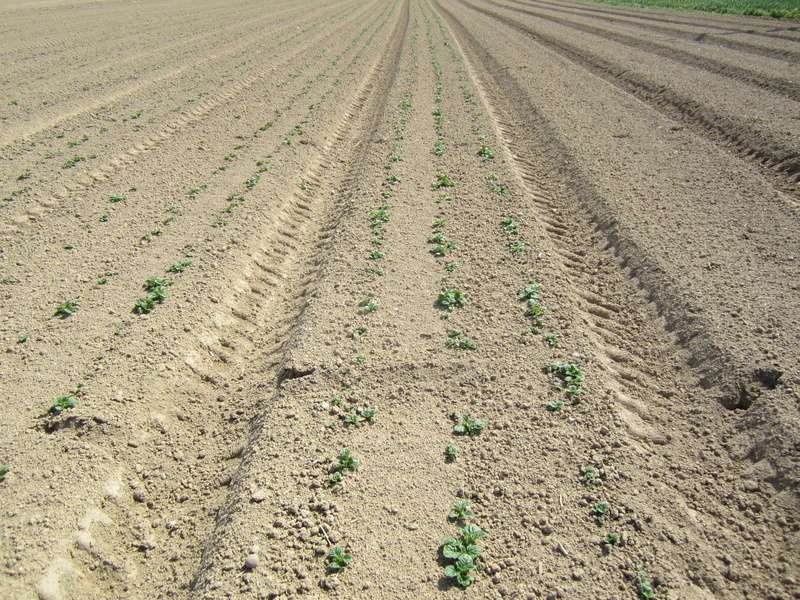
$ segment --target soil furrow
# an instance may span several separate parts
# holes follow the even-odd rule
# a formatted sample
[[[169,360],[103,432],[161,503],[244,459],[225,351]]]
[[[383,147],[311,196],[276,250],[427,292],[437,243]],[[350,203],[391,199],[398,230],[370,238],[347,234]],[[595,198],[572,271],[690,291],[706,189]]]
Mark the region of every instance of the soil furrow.
[[[558,135],[549,129],[545,119],[532,118],[538,110],[526,100],[527,94],[508,76],[496,76],[505,71],[451,12],[440,5],[442,11],[480,67],[484,92],[498,111],[495,124],[505,138],[521,179],[526,183],[534,205],[547,212],[538,217],[551,227],[545,227],[551,242],[571,259],[571,264],[563,263],[576,297],[584,301],[588,337],[595,366],[603,372],[595,375],[604,379],[603,387],[616,398],[612,408],[614,427],[622,427],[631,441],[669,448],[673,439],[684,439],[704,420],[678,423],[671,416],[687,390],[676,380],[664,387],[664,371],[657,366],[663,360],[662,368],[680,369],[680,352],[674,352],[652,325],[645,326],[651,337],[643,331],[642,322],[635,316],[648,301],[654,302],[670,327],[679,332],[687,324],[677,319],[670,324],[670,313],[682,299],[663,295],[666,289],[639,267],[627,271],[634,282],[648,290],[645,297],[620,294],[619,290],[630,284],[623,281],[610,285],[605,293],[597,279],[614,279],[615,265],[598,250],[608,238],[614,251],[640,264],[647,260],[646,253],[632,245],[622,231],[614,232],[596,213],[598,198],[590,182],[577,180],[575,172],[557,161],[569,161],[571,152],[558,147]],[[716,345],[708,330],[699,335],[701,347],[694,338],[688,346],[702,358],[701,375],[732,367],[737,361]],[[696,530],[687,534],[684,541],[698,553],[698,559],[687,558],[687,570],[695,559],[710,567],[714,561],[714,547],[708,545],[705,535]],[[599,236],[567,231],[580,226],[582,210],[588,210],[592,221],[601,223]],[[576,186],[582,209],[575,211],[565,196],[564,186],[557,181],[565,176],[572,180],[568,187]],[[619,335],[626,339],[652,339],[646,353],[619,341]],[[768,579],[733,592],[731,598],[753,590],[755,585],[765,586],[760,593],[773,586]],[[671,494],[659,510],[666,516],[679,498]],[[731,589],[721,578],[712,588],[715,594],[723,595]],[[749,475],[754,468],[739,454],[734,462]],[[785,536],[774,552],[791,552],[792,545]],[[679,595],[702,594],[693,584],[688,582]],[[717,455],[727,447],[726,434],[715,442]],[[775,453],[783,452],[790,440],[784,439],[772,447]],[[643,489],[647,484],[631,472],[634,488]],[[615,332],[616,341],[610,340],[602,332],[610,325]],[[706,362],[709,350],[720,358],[716,365]],[[740,418],[730,431],[740,430],[749,419]],[[534,132],[547,142],[535,143],[527,132]],[[717,517],[717,527],[724,527],[729,517]],[[596,247],[587,246],[585,241],[595,238]],[[673,451],[665,448],[658,455],[671,455]],[[636,461],[634,457],[626,456],[623,462]],[[639,298],[640,308],[630,302]],[[734,389],[728,391],[735,397],[738,392]],[[746,553],[750,551],[740,547],[737,551]],[[559,190],[558,196],[547,188]],[[628,269],[626,258],[621,267]],[[547,167],[555,167],[551,175]],[[661,503],[653,498],[653,505]]]
[[[261,85],[272,80],[277,69],[288,68],[296,60],[308,52],[308,47],[333,38],[337,34],[337,30],[320,33],[316,39],[304,40],[302,48],[291,54],[287,60],[256,73],[251,73],[246,77],[226,84],[222,91],[204,99],[202,103],[193,108],[184,111],[157,131],[141,138],[130,147],[109,159],[103,164],[93,166],[91,170],[83,172],[56,184],[56,190],[49,190],[44,185],[37,189],[37,196],[24,205],[25,214],[21,215],[4,215],[5,233],[14,233],[26,225],[30,226],[30,217],[38,220],[57,209],[69,198],[79,194],[84,194],[101,184],[105,185],[117,177],[122,169],[128,169],[150,151],[169,142],[182,131],[195,127],[235,101],[255,86]],[[48,198],[41,198],[41,195],[47,195],[49,191],[52,195]],[[281,46],[280,40],[274,47]]]
[[[229,56],[263,44],[264,31],[257,32],[236,40],[225,47],[201,54],[195,60],[182,62],[179,66],[165,72],[160,69],[148,77],[135,76],[121,78],[120,82],[126,85],[94,100],[89,105],[82,99],[78,100],[64,112],[55,115],[43,122],[27,123],[21,120],[14,129],[5,132],[1,146],[6,154],[15,150],[23,141],[43,131],[59,125],[67,127],[65,122],[87,113],[97,112],[101,108],[134,94],[142,92],[149,87],[161,84],[166,85],[169,80],[177,78],[187,72],[191,72],[223,60]],[[278,28],[272,33],[273,37],[285,36],[286,32],[295,31],[301,25],[289,24]],[[301,23],[319,22],[323,17],[312,17],[310,20],[304,12]],[[127,83],[132,78],[137,80],[133,85]],[[273,49],[280,45],[280,41],[270,48]],[[348,12],[347,9],[338,11],[340,14]]]
[[[589,16],[596,20],[614,24],[623,24],[637,29],[659,33],[674,38],[680,38],[688,41],[721,46],[738,52],[749,53],[761,56],[778,59],[793,63],[800,60],[800,52],[789,49],[779,49],[732,39],[723,35],[710,34],[702,30],[703,24],[695,24],[695,30],[684,29],[676,26],[657,25],[639,20],[637,13],[630,13],[626,15],[618,14],[609,16],[596,12]],[[564,14],[575,15],[587,15],[581,8],[554,2],[546,2],[539,0],[534,4],[520,0],[511,0],[516,4],[529,7],[537,6],[551,8]]]
[[[285,356],[286,351],[295,345],[298,336],[306,335],[300,325],[306,301],[302,298],[315,293],[299,282],[305,280],[314,281],[321,266],[319,255],[324,255],[329,239],[335,232],[339,211],[337,198],[347,198],[354,183],[354,175],[348,172],[342,175],[332,170],[333,163],[356,166],[367,149],[363,140],[373,128],[380,113],[379,101],[393,82],[400,49],[408,27],[408,2],[403,2],[395,18],[397,22],[384,55],[361,84],[352,103],[327,143],[310,162],[305,178],[318,180],[319,184],[302,196],[316,218],[307,221],[306,237],[315,240],[289,259],[285,273],[296,282],[284,279],[284,290],[299,300],[297,312],[278,342],[275,353],[282,363],[275,390],[266,401],[266,405],[256,414],[241,463],[231,484],[231,493],[218,512],[216,530],[206,543],[202,563],[192,585],[196,598],[216,598],[224,590],[237,589],[242,592],[260,590],[266,594],[281,594],[285,589],[282,583],[270,579],[230,577],[229,573],[238,569],[247,554],[258,555],[261,551],[257,540],[264,538],[264,527],[268,524],[255,521],[252,514],[264,500],[274,503],[269,494],[253,502],[265,474],[280,477],[280,472],[264,472],[261,460],[272,462],[271,455],[260,457],[266,443],[273,438],[275,431],[269,424],[276,409],[281,410],[281,384],[314,372],[314,367],[298,364]],[[269,558],[277,565],[280,557],[267,552]],[[335,188],[332,200],[324,191]]]
[[[519,8],[491,0],[491,5],[559,24],[603,38],[617,42],[633,49],[657,55],[669,60],[675,61],[758,87],[794,101],[800,100],[800,85],[779,77],[769,77],[764,74],[732,64],[735,58],[731,57],[730,62],[724,62],[667,45],[658,43],[621,32],[553,16],[540,11]]]
[[[626,11],[618,8],[584,4],[576,5],[561,2],[558,6],[567,6],[571,9],[586,12],[604,14],[610,14],[647,21],[696,27],[700,25],[706,28],[717,30],[727,35],[743,34],[744,36],[763,37],[794,42],[798,41],[797,35],[785,35],[775,32],[786,31],[797,31],[793,25],[774,25],[768,21],[755,27],[752,21],[744,24],[742,18],[697,12],[693,14],[693,20],[682,20],[680,13],[667,13],[663,11],[648,11],[639,9]]]
[[[102,456],[103,470],[94,475],[100,482],[80,491],[81,495],[89,494],[87,516],[78,526],[78,549],[86,551],[68,559],[74,536],[63,534],[60,546],[51,550],[52,559],[38,585],[41,593],[98,594],[100,598],[117,594],[137,579],[140,564],[156,575],[147,587],[137,586],[140,597],[173,597],[186,584],[199,556],[196,540],[204,535],[208,510],[217,504],[216,495],[225,491],[224,465],[241,432],[243,410],[233,405],[221,415],[205,414],[201,403],[227,402],[228,393],[238,394],[231,382],[238,382],[253,369],[240,363],[264,342],[257,333],[265,327],[280,336],[282,327],[293,320],[295,301],[285,301],[280,291],[263,308],[248,299],[248,283],[234,280],[228,289],[208,285],[201,276],[194,301],[208,293],[215,304],[230,305],[234,288],[236,301],[228,308],[198,319],[200,324],[177,334],[170,323],[159,319],[162,335],[170,338],[168,357],[155,376],[156,363],[148,357],[129,365],[128,389],[108,389],[110,383],[89,367],[81,377],[91,385],[93,398],[114,397],[116,402],[136,404],[137,390],[144,385],[141,399],[147,398],[146,418],[126,406],[130,422],[122,426],[111,412],[104,417],[75,419],[52,435],[70,437],[71,427],[83,433],[85,445],[94,456]],[[92,347],[106,355],[89,361],[97,365],[126,363],[126,348],[138,343],[137,327],[128,323],[119,330],[125,336],[106,348],[73,335],[73,343],[81,348]],[[248,250],[252,245],[232,232],[229,242],[196,244],[200,263],[212,263],[219,257]],[[260,232],[269,238],[282,234],[295,237],[292,215],[307,213],[301,198],[283,210],[285,226],[275,232],[272,221]],[[284,257],[290,247],[274,245],[262,239],[255,242],[251,252],[267,261]],[[368,42],[352,50],[353,56],[340,75],[343,82],[361,71],[359,53],[367,51],[377,28],[374,21]],[[328,101],[318,112],[322,115],[337,111],[338,85],[332,84],[309,109],[313,114],[316,105]],[[130,441],[128,450],[117,450],[102,443],[104,432],[122,428]],[[198,472],[185,452],[194,445],[203,471]],[[164,540],[174,537],[183,541],[183,548],[173,552]],[[92,582],[73,580],[76,574],[97,572]],[[167,399],[161,383],[180,392],[180,397]],[[111,407],[96,406],[88,411],[96,416]],[[178,309],[177,322],[194,322]],[[289,171],[297,159],[286,149]],[[165,450],[175,464],[161,463]],[[59,444],[59,437],[51,437],[45,445]],[[52,505],[62,502],[61,494],[52,497]],[[75,367],[76,357],[69,351],[66,355]],[[153,512],[169,517],[153,520]],[[286,319],[277,316],[281,310],[288,311]],[[145,346],[154,349],[158,345],[149,340]],[[383,11],[383,25],[388,17],[388,9]],[[204,424],[198,428],[192,423],[197,419]],[[252,270],[244,264],[241,273]],[[70,518],[60,527],[70,527]],[[160,254],[150,258],[160,262]],[[20,470],[25,459],[19,457]]]
[[[783,146],[760,130],[754,129],[743,119],[720,114],[711,107],[697,102],[675,90],[657,84],[641,74],[632,72],[596,55],[591,55],[563,39],[550,36],[518,21],[462,0],[465,5],[531,37],[534,41],[563,56],[661,110],[673,118],[696,127],[714,139],[731,146],[740,156],[754,160],[784,178],[784,188],[794,190],[796,182],[800,181],[800,153],[794,148]]]
[[[470,598],[773,600],[794,595],[800,545],[798,534],[800,351],[798,160],[795,75],[789,68],[800,36],[790,21],[603,7],[564,0],[318,0],[302,6],[281,0],[138,0],[14,0],[2,9],[4,88],[20,90],[19,101],[0,105],[0,126],[41,130],[5,148],[2,171],[0,269],[0,390],[5,400],[0,440],[0,597],[29,600],[278,599]]]

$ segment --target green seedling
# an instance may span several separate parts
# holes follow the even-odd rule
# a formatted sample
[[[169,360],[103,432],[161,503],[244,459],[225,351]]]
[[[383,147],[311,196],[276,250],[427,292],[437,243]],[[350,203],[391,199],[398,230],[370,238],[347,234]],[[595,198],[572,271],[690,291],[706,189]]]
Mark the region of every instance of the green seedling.
[[[331,469],[331,474],[328,480],[332,484],[339,483],[342,479],[345,471],[356,471],[358,463],[357,459],[353,457],[349,449],[343,449],[339,451],[338,458],[338,462],[333,465]]]
[[[532,323],[530,329],[532,332],[536,332],[544,326],[543,314],[546,309],[547,308],[540,304],[538,300],[527,300],[527,308],[525,315],[529,317]]]
[[[444,234],[440,231],[436,231],[427,239],[428,243],[433,243],[439,245],[446,245],[448,240]]]
[[[592,513],[595,517],[597,524],[601,526],[604,524],[605,518],[608,512],[610,507],[609,503],[605,501],[601,501],[593,506]]]
[[[400,156],[394,153],[393,153],[388,156],[388,161],[391,162],[397,162],[401,160]]]
[[[544,339],[548,346],[554,348],[559,348],[559,336],[556,334],[545,334]]]
[[[84,156],[75,156],[68,160],[63,164],[62,168],[65,169],[72,168],[79,162],[87,160]]]
[[[463,308],[467,303],[467,299],[461,290],[449,288],[446,288],[437,295],[436,305],[445,309],[448,311],[452,311],[456,308]]]
[[[445,559],[453,562],[444,567],[444,575],[449,578],[455,579],[458,585],[465,588],[472,584],[475,579],[471,572],[479,567],[477,563],[480,557],[481,549],[475,542],[486,535],[480,528],[473,524],[469,524],[459,529],[459,537],[446,538],[442,543],[442,554]]]
[[[500,222],[504,232],[507,237],[511,236],[515,236],[519,233],[517,224],[516,224],[511,217],[503,217]]]
[[[380,228],[382,224],[387,223],[390,219],[389,206],[385,205],[382,205],[376,209],[371,211],[368,215],[369,220],[371,228]]]
[[[589,465],[587,466],[580,466],[580,473],[584,481],[584,485],[590,487],[594,486],[598,479],[597,471],[594,466]]]
[[[10,466],[6,464],[2,464],[1,466],[0,464],[0,482],[4,481],[6,476],[10,471]]]
[[[271,127],[273,123],[270,121],[268,122],[267,122],[258,128],[260,132],[261,131],[265,131]]]
[[[455,413],[451,416],[455,422],[453,429],[454,434],[467,435],[477,435],[484,429],[485,425],[484,421],[478,419],[474,419],[468,414],[455,415]]]
[[[456,262],[446,262],[444,266],[444,267],[446,271],[451,272],[455,271],[458,267],[458,266]]]
[[[615,533],[609,533],[601,538],[601,544],[609,546],[617,545],[620,539],[619,534]]]
[[[565,392],[577,399],[581,396],[584,373],[577,365],[570,363],[565,363],[553,362],[544,364],[544,371],[553,373],[559,378],[551,384],[556,388]]]
[[[70,316],[76,312],[79,308],[79,304],[77,299],[75,300],[67,300],[62,303],[55,308],[55,316],[62,318],[66,318]]]
[[[446,147],[444,142],[444,138],[438,137],[434,144],[432,152],[437,156],[443,155],[446,151]]]
[[[259,182],[260,178],[260,174],[256,173],[252,175],[245,181],[244,185],[249,189],[251,189]]]
[[[185,259],[177,262],[167,268],[167,271],[173,273],[181,273],[187,269],[192,263],[192,260]]]
[[[61,411],[73,408],[76,406],[78,400],[75,396],[69,395],[65,395],[56,398],[53,402],[53,405],[47,411],[51,414],[59,414]]]
[[[385,182],[391,184],[398,183],[400,182],[400,178],[396,175],[393,174],[391,175],[385,179]]]
[[[78,396],[83,388],[83,384],[77,384],[75,391],[65,395],[54,398],[52,406],[46,411],[50,414],[58,415],[64,410],[73,409],[77,404],[78,400]]]
[[[358,463],[357,459],[353,457],[349,449],[341,449],[338,455],[338,459],[337,470],[342,471],[346,470],[355,471],[357,468]]]
[[[126,195],[124,194],[111,194],[109,197],[110,202],[115,203],[122,201],[126,199]]]
[[[379,307],[378,303],[373,302],[373,298],[363,298],[358,304],[359,307],[364,309],[368,312],[372,312],[376,311]]]
[[[485,537],[486,533],[479,527],[473,524],[468,524],[459,530],[462,541],[467,545],[472,545],[479,539]]]
[[[102,222],[107,222],[109,219],[109,215],[105,214],[104,214],[99,217],[99,221]]]
[[[447,565],[444,569],[444,575],[449,578],[454,578],[461,587],[466,588],[474,582],[475,578],[471,573],[476,567],[473,557],[466,554],[462,554],[457,558],[453,564]]]
[[[523,300],[540,300],[541,285],[532,281],[519,291],[518,290],[517,295],[518,299]]]
[[[512,254],[516,254],[524,252],[526,246],[524,241],[516,240],[508,243],[508,247]]]
[[[435,256],[440,257],[446,255],[447,252],[457,247],[456,243],[447,239],[447,237],[440,231],[436,231],[428,238],[428,242],[436,245],[429,251]]]
[[[357,413],[352,413],[354,414],[346,415],[343,419],[345,424],[350,425],[354,425],[358,424],[359,420],[358,415]]]
[[[468,528],[474,528],[470,534],[466,535],[463,533],[458,537],[445,538],[442,543],[442,554],[447,559],[456,560],[465,556],[475,560],[480,556],[481,548],[474,543],[476,539],[474,530],[480,531],[481,534],[486,535],[477,526],[470,524],[460,530],[461,533]]]
[[[190,200],[194,200],[200,192],[201,190],[198,188],[191,188],[187,190],[186,195]]]
[[[365,335],[367,332],[367,328],[362,326],[361,326],[354,328],[354,333],[358,335]]]
[[[165,288],[162,286],[157,286],[152,288],[147,296],[137,299],[134,305],[134,312],[140,314],[149,313],[158,303],[162,303],[167,296]]]
[[[341,405],[343,399],[339,396],[333,396],[331,399],[331,404],[337,406]]]
[[[26,342],[29,338],[30,337],[26,334],[20,334],[17,339],[17,343],[21,344]]]
[[[31,170],[27,170],[22,173],[15,178],[19,181],[20,181],[28,179],[31,177]]]
[[[551,412],[555,412],[559,410],[565,406],[564,402],[560,400],[551,400],[546,406],[547,410]]]
[[[352,557],[342,546],[334,546],[329,550],[328,557],[329,561],[328,568],[333,571],[338,571],[344,569],[350,561]]]
[[[637,592],[640,598],[648,600],[656,598],[656,595],[647,575],[642,569],[640,564],[635,564],[636,571],[635,575],[637,584]]]
[[[149,292],[151,292],[160,287],[166,287],[172,284],[174,282],[167,277],[163,276],[156,276],[146,280],[144,284],[144,289]]]
[[[444,187],[454,187],[456,183],[445,174],[437,173],[435,176],[435,180],[432,186],[435,191]]]
[[[453,509],[448,516],[449,520],[466,521],[475,515],[469,508],[468,510],[469,500],[459,500],[454,502]]]
[[[372,250],[369,255],[370,260],[377,260],[381,259],[385,256],[385,252],[378,250]]]
[[[462,337],[462,331],[454,329],[452,330],[448,330],[445,342],[446,346],[458,350],[476,350],[476,345],[469,337]]]
[[[378,410],[374,408],[367,408],[362,410],[361,410],[359,414],[362,419],[368,423],[372,424],[374,417]]]
[[[504,184],[499,184],[501,185],[494,186],[490,186],[491,191],[495,192],[495,193],[503,195],[507,193],[508,191],[508,187]]]
[[[495,159],[495,154],[489,147],[484,145],[485,146],[481,146],[477,153],[480,157],[487,159]]]
[[[459,449],[455,444],[450,444],[445,448],[444,455],[445,453],[445,458],[447,462],[454,462],[457,458],[459,454]]]

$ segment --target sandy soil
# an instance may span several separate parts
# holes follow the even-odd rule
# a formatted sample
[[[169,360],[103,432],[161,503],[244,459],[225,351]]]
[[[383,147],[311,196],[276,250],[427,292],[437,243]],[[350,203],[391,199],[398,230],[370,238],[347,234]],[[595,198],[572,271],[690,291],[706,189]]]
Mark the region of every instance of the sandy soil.
[[[798,302],[800,34],[796,22],[638,10],[558,0],[330,0],[301,5],[288,1],[66,2],[43,1],[6,3],[1,14],[0,174],[0,385],[6,405],[0,428],[0,462],[10,468],[0,483],[0,597],[9,599],[302,598],[641,598],[648,580],[656,598],[800,599]],[[471,521],[486,532],[475,580],[463,593],[444,573],[441,541],[459,530],[449,515],[456,500],[470,500]],[[574,364],[584,374],[580,396],[557,389],[546,363]],[[456,435],[453,417],[468,414],[486,423],[478,435]],[[530,316],[517,292],[536,282],[542,320]],[[339,573],[325,567],[331,546],[344,546],[353,558]],[[349,448],[359,465],[331,482],[340,450]],[[465,301],[449,310],[436,301],[447,289],[461,292]],[[166,276],[149,302],[146,281]],[[65,301],[75,302],[72,315],[54,314]],[[455,461],[444,456],[451,443],[460,449]],[[70,406],[51,412],[57,397]]]

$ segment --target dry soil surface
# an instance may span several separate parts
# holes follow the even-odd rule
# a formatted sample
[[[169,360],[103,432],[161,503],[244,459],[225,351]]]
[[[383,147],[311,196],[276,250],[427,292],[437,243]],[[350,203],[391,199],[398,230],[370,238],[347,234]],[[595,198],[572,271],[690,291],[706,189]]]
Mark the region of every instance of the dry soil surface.
[[[0,597],[17,600],[549,598],[553,599],[800,599],[800,409],[800,204],[800,22],[618,8],[563,0],[251,0],[101,1],[15,0],[0,7],[0,347],[0,388],[4,402],[0,448]],[[472,583],[464,592],[446,572],[441,542],[469,521],[484,531]],[[352,555],[344,569],[328,568],[334,545]],[[453,430],[467,416],[484,422],[471,436]],[[455,501],[469,501],[467,521],[448,518]],[[344,449],[358,462],[339,461]]]

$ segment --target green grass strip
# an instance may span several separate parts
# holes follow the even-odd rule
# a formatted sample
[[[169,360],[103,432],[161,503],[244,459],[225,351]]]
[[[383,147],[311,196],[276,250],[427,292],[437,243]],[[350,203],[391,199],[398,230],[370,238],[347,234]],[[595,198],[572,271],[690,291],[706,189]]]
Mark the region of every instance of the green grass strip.
[[[660,8],[687,11],[695,11],[768,17],[800,19],[800,0],[586,0],[593,2],[620,6],[644,8]]]

